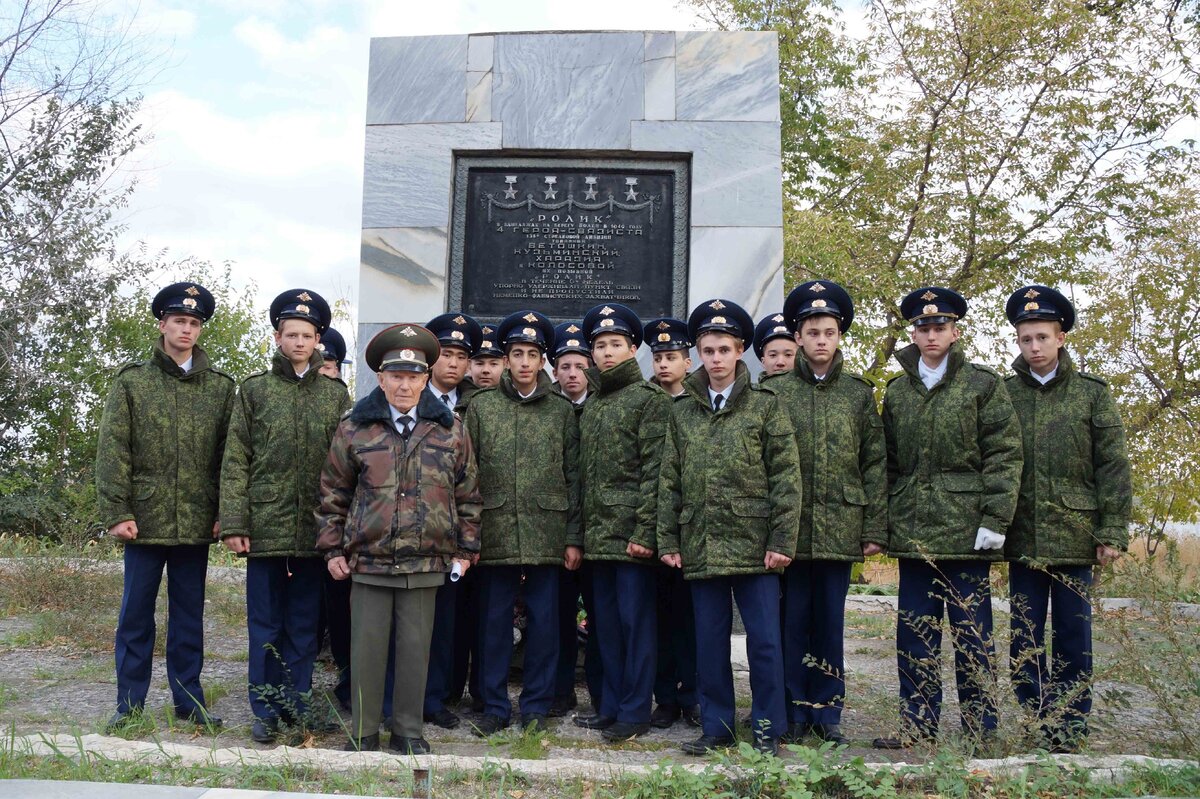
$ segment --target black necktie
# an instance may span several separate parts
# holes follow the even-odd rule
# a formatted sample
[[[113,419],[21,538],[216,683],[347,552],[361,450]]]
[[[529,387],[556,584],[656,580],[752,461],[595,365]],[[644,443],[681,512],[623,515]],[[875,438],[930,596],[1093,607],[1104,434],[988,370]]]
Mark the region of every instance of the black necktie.
[[[714,411],[719,411],[724,403],[725,398],[723,394],[716,394],[713,399],[713,407]]]
[[[440,396],[441,401],[447,406],[451,406],[451,402],[448,394],[443,393]]]
[[[406,414],[399,417],[398,421],[401,427],[400,432],[403,439],[407,442],[412,432],[413,425],[414,423],[412,418]]]

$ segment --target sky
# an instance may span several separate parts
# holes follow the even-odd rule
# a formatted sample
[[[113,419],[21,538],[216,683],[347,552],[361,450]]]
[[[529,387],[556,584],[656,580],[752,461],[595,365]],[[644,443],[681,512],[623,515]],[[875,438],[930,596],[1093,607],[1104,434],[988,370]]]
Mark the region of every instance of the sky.
[[[143,241],[151,252],[167,250],[166,259],[198,258],[216,263],[232,262],[236,280],[255,283],[258,305],[265,309],[276,294],[292,287],[314,288],[332,303],[340,298],[354,303],[357,292],[368,49],[370,37],[526,30],[607,29],[687,30],[705,27],[690,9],[670,0],[606,0],[602,3],[520,0],[502,3],[477,0],[204,0],[129,0],[124,13],[135,15],[135,28],[143,46],[161,55],[161,64],[143,88],[142,122],[153,138],[124,164],[125,175],[138,183],[130,205],[122,215],[127,248]]]

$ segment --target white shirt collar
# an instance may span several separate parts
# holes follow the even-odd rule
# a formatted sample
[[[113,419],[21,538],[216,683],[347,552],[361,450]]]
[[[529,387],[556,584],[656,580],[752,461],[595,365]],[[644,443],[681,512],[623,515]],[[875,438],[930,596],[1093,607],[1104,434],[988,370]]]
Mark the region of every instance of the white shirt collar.
[[[418,418],[416,412],[416,405],[406,413],[402,412],[394,406],[389,403],[389,408],[393,424],[399,430],[399,420],[401,416],[407,416],[413,420],[415,424]]]
[[[919,376],[926,388],[930,389],[939,383],[943,378],[946,372],[948,364],[948,355],[943,357],[942,361],[937,367],[933,368],[927,366],[923,358],[919,359]]]
[[[193,367],[194,355],[189,357],[186,361],[179,365],[179,367],[184,374],[189,373]]]
[[[457,406],[459,394],[456,386],[455,388],[445,392],[449,399],[449,406],[452,410]],[[433,385],[431,380],[427,385],[427,389],[438,402],[442,402],[441,397],[443,392],[439,390]]]
[[[732,383],[721,391],[714,391],[710,386],[708,389],[710,400],[710,404],[715,408],[715,400],[718,395],[723,397],[723,405],[727,405],[732,387]]]
[[[585,390],[578,400],[572,400],[573,404],[577,406],[582,405],[586,400],[589,392],[586,388]]]
[[[521,392],[518,388],[517,391],[518,395],[523,399],[527,399],[533,395],[537,390],[536,383],[534,387],[528,394]]]
[[[298,379],[304,377],[307,373],[311,367],[311,364],[306,364],[303,370],[295,370],[295,375]]]
[[[1044,376],[1039,375],[1031,369],[1030,373],[1040,384],[1045,385],[1056,377],[1058,369],[1057,363],[1055,368]]]

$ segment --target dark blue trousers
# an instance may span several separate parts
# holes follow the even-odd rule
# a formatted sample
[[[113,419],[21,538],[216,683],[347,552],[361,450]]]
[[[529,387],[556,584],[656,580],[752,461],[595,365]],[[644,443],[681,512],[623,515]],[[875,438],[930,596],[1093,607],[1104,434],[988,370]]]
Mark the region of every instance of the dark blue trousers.
[[[433,628],[423,712],[427,715],[437,713],[444,709],[454,677],[456,610],[459,593],[458,583],[450,581],[447,575],[446,581],[437,590]]]
[[[508,721],[512,712],[508,692],[508,679],[513,650],[513,614],[518,594],[523,590],[527,615],[527,625],[525,631],[522,688],[519,703],[521,715],[546,715],[554,696],[555,672],[558,655],[558,615],[559,565],[522,566],[502,566],[482,565],[479,570],[480,687],[485,706],[484,712]],[[520,584],[523,572],[525,577],[524,587]]]
[[[851,562],[824,560],[795,560],[785,570],[783,582],[783,644],[785,671],[785,697],[789,724],[839,724],[845,697],[844,632],[844,613],[851,572]]]
[[[475,700],[481,698],[479,658],[479,627],[478,620],[480,615],[479,586],[477,574],[469,570],[456,584],[454,643],[451,677],[445,701],[456,702],[462,698],[467,689]]]
[[[209,545],[173,545],[127,544],[124,548],[124,588],[115,640],[118,713],[143,708],[151,680],[156,632],[155,607],[164,567],[167,571],[168,610],[167,614],[166,665],[169,684],[177,716],[189,715],[206,707],[200,681],[203,659],[203,614]]]
[[[322,583],[326,567],[323,559],[316,557],[249,557],[247,561],[246,589],[249,644],[248,676],[250,705],[255,717],[262,719],[283,717],[290,722],[293,711],[303,713],[308,706],[303,694],[310,692],[318,643],[316,635],[322,597]],[[263,695],[263,688],[274,688],[269,695]]]
[[[558,628],[559,640],[559,651],[555,669],[555,698],[574,696],[576,668],[579,647],[577,617],[580,592],[579,581],[579,570],[570,571],[560,567],[559,572]]]
[[[615,561],[595,561],[593,567],[593,586],[596,628],[603,670],[603,686],[599,713],[622,723],[649,724],[655,669],[656,643],[656,617],[652,611],[655,597],[655,565]]]
[[[1091,709],[1092,635],[1090,592],[1093,569],[1089,566],[1057,566],[1031,568],[1015,562],[1010,564],[1011,627],[1010,664],[1013,689],[1022,706],[1040,718],[1060,718],[1067,737],[1086,735],[1087,719]],[[1053,626],[1048,644],[1046,627],[1048,608]],[[1052,650],[1052,664],[1048,664],[1048,649]]]
[[[787,722],[784,695],[784,667],[780,628],[780,580],[777,574],[763,573],[696,580],[690,581],[694,611],[698,659],[697,681],[704,735],[727,737],[733,735],[735,723],[735,697],[731,659],[732,601],[736,601],[747,635],[747,647],[752,695],[751,713],[753,730],[758,737],[777,738],[786,732]]]
[[[697,703],[696,688],[696,641],[695,622],[689,585],[683,578],[682,570],[659,564],[656,568],[657,660],[654,694],[657,704],[689,707]]]
[[[990,563],[981,561],[932,561],[900,559],[897,634],[897,652],[902,718],[909,730],[928,737],[937,736],[943,694],[940,667],[943,613],[948,614],[955,655],[955,669],[962,724],[967,735],[977,735],[998,726],[991,598],[989,579]]]

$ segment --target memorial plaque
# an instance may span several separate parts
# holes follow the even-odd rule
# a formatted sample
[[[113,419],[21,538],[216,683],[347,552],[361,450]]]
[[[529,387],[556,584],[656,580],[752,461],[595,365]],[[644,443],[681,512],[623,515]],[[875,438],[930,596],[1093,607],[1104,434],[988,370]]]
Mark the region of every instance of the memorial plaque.
[[[456,158],[448,306],[483,319],[497,319],[519,309],[534,308],[558,321],[578,319],[596,303],[616,301],[630,306],[644,319],[660,316],[683,316],[687,309],[688,161],[682,160],[460,157]]]

